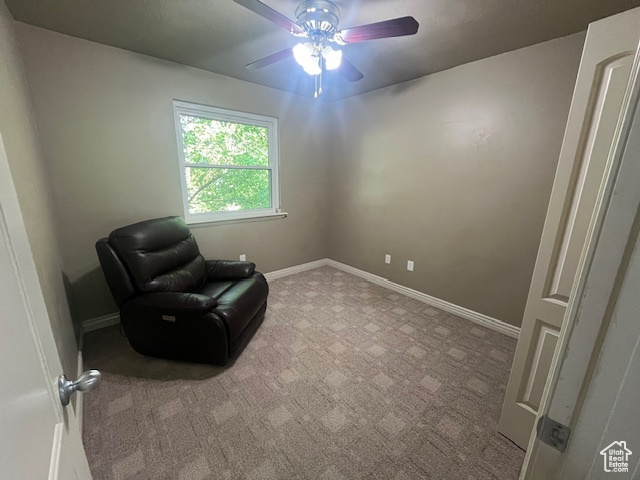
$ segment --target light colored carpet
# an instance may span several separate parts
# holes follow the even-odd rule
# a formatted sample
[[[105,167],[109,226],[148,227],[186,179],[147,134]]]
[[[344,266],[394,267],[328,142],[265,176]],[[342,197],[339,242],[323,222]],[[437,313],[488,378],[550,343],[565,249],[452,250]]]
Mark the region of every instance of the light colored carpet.
[[[398,479],[516,479],[525,453],[495,431],[515,346],[515,340],[326,266],[271,282],[270,302],[265,322],[234,365],[224,368],[152,359],[135,354],[116,327],[92,332],[85,337],[85,367],[101,369],[104,381],[98,390],[85,397],[84,443],[95,480],[112,479],[194,480],[211,479]]]

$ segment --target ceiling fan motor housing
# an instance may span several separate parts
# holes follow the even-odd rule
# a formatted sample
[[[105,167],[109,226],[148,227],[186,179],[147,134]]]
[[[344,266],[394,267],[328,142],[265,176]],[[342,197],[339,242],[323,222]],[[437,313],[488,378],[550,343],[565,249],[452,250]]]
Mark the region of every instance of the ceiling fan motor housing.
[[[302,27],[310,34],[321,34],[324,36],[331,36],[336,32],[339,20],[339,8],[333,3],[326,0],[307,0],[297,8],[296,13],[297,23]]]

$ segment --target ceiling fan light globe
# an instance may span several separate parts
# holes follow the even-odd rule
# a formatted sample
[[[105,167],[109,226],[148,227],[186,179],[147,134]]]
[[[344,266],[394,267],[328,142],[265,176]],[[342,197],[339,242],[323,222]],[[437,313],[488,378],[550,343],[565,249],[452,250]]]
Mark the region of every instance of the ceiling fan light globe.
[[[305,64],[308,63],[313,54],[313,46],[309,41],[304,43],[300,43],[293,47],[292,51],[295,59],[297,63],[304,67]]]
[[[304,64],[302,66],[305,72],[310,75],[313,76],[319,75],[321,72],[321,68],[319,62],[319,57],[312,57]]]
[[[314,55],[314,45],[310,42],[306,42],[304,43],[300,43],[293,47],[292,51],[295,59],[298,64],[303,67],[304,71],[308,74],[313,76],[321,74],[321,69],[318,55]]]
[[[322,51],[322,55],[325,61],[325,66],[327,70],[333,70],[337,69],[340,65],[342,60],[342,50],[338,50],[334,49],[330,46],[325,46]]]

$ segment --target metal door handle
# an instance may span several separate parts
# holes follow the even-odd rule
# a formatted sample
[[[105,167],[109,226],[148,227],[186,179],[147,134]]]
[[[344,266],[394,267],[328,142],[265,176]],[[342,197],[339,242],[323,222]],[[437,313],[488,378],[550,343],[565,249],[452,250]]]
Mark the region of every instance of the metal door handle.
[[[58,377],[58,389],[62,405],[65,406],[69,405],[71,395],[76,391],[80,391],[84,393],[93,391],[99,386],[101,379],[101,373],[97,370],[88,370],[81,374],[81,376],[75,381],[71,381],[63,374]]]

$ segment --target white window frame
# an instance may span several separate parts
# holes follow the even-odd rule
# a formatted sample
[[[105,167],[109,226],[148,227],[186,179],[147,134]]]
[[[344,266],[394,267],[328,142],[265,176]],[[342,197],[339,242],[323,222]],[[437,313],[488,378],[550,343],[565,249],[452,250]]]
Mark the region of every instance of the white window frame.
[[[189,224],[210,223],[223,221],[247,219],[282,215],[280,205],[279,174],[278,123],[277,118],[249,113],[239,112],[231,110],[173,100],[174,116],[182,192],[184,215],[185,220]],[[223,212],[206,212],[193,214],[189,212],[188,193],[186,178],[186,167],[202,167],[202,164],[190,164],[185,161],[183,137],[180,121],[180,115],[187,115],[219,121],[245,124],[267,128],[268,136],[268,167],[226,166],[231,169],[252,169],[269,170],[271,181],[271,208]]]

